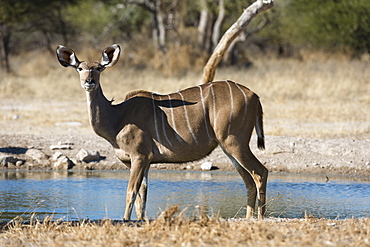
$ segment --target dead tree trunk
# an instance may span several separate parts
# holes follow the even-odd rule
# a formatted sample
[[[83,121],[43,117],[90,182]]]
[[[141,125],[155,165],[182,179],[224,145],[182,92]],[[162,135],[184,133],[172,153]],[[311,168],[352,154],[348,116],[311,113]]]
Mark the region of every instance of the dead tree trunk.
[[[216,69],[219,63],[222,59],[224,54],[231,43],[246,27],[250,22],[256,15],[273,7],[275,1],[271,0],[258,0],[252,4],[246,9],[244,11],[237,21],[227,30],[214,50],[211,56],[205,66],[203,70],[203,74],[202,78],[200,82],[205,83],[212,81],[214,77]]]
[[[155,6],[153,10],[153,20],[154,24],[153,35],[153,39],[155,43],[156,47],[157,47],[164,53],[168,52],[167,51],[166,46],[166,30],[164,22],[164,18],[161,6],[161,2],[162,1],[158,0],[155,2]]]
[[[5,68],[6,73],[10,73],[11,71],[9,61],[9,47],[11,35],[11,33],[10,29],[7,24],[3,23],[1,23],[0,26],[0,65],[1,63],[0,69]]]
[[[219,0],[219,12],[213,28],[212,37],[212,49],[214,49],[217,45],[220,39],[221,35],[221,30],[222,24],[224,20],[225,16],[225,11],[224,0]]]
[[[198,28],[198,41],[201,47],[204,48],[205,38],[206,34],[206,30],[208,17],[208,10],[206,0],[202,0],[200,1],[201,7],[200,16]]]
[[[210,53],[212,49],[212,45],[211,40],[212,35],[213,19],[214,17],[212,13],[209,9],[206,0],[200,0],[200,9],[201,7],[198,29],[198,42],[200,46],[200,48],[208,53]]]

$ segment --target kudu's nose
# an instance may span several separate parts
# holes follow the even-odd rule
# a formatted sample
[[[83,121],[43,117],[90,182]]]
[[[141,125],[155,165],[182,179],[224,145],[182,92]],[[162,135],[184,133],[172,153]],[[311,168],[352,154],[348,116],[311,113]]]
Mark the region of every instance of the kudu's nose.
[[[85,80],[85,83],[90,84],[94,83],[94,80],[91,78],[89,78]]]
[[[95,83],[94,79],[90,78],[88,78],[87,80],[86,78],[84,85],[83,83],[83,88],[87,91],[92,91],[95,87]]]

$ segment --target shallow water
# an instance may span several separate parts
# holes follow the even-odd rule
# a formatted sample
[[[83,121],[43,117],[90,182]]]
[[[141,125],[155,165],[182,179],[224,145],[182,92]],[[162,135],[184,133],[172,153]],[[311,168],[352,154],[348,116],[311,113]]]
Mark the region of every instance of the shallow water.
[[[88,218],[93,220],[107,218],[115,220],[122,219],[125,205],[125,194],[127,186],[129,171],[81,172],[52,172],[0,172],[0,220],[8,220],[20,215],[24,219],[28,219],[34,215],[41,218],[47,215],[52,215],[56,219],[69,220],[84,219]],[[327,182],[325,175],[272,174],[269,178],[267,192],[267,216],[296,218],[302,217],[306,214],[316,217],[337,218],[370,217],[370,182],[368,178],[352,178],[341,176],[331,176]],[[199,215],[199,210],[227,218],[237,216],[241,217],[245,216],[245,204],[247,193],[242,180],[237,173],[216,171],[208,172],[166,171],[151,171],[149,177],[149,185],[147,209],[148,218],[154,218],[168,206],[179,205],[181,209],[186,209],[187,215]]]

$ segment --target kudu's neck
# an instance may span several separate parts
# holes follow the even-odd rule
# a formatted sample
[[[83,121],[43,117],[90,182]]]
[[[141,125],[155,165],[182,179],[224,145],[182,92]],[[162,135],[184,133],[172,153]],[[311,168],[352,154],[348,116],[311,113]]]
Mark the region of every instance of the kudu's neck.
[[[114,111],[114,107],[111,103],[104,95],[100,85],[96,89],[90,92],[86,92],[88,110],[90,122],[92,127],[96,134],[106,139],[110,142],[112,141],[115,135],[115,129],[116,123],[114,119],[115,114]]]

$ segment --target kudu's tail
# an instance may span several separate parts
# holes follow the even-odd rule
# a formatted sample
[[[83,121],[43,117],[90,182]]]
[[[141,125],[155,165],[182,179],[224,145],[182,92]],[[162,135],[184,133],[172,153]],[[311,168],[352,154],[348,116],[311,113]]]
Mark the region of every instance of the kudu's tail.
[[[257,112],[255,126],[256,132],[258,137],[257,144],[257,145],[259,149],[264,150],[265,148],[264,134],[263,125],[263,113],[262,106],[259,99],[258,98]]]

